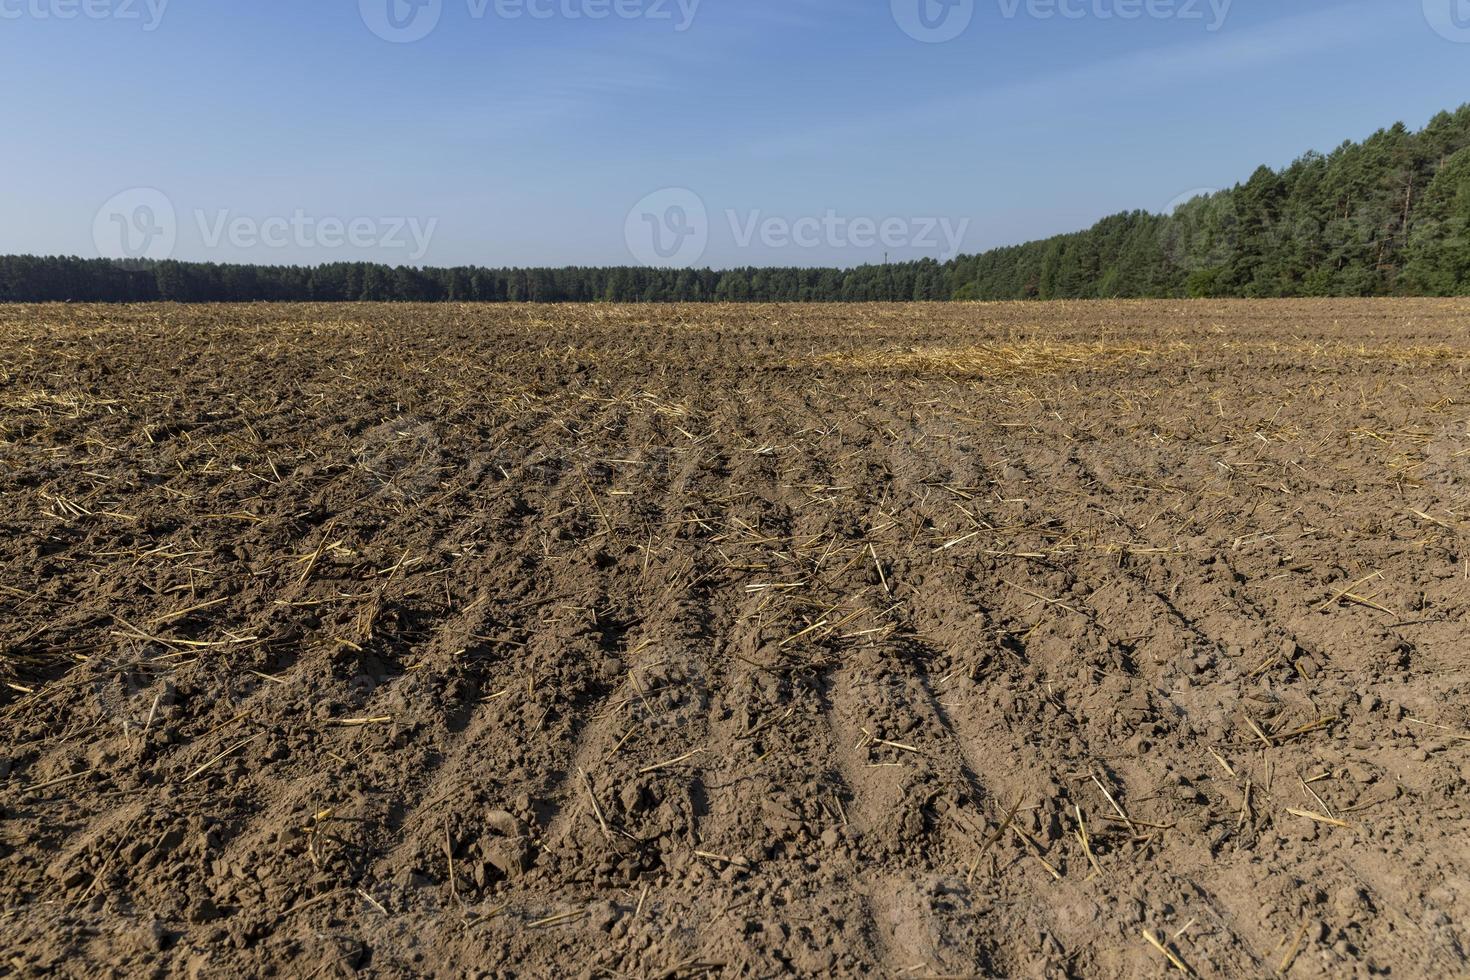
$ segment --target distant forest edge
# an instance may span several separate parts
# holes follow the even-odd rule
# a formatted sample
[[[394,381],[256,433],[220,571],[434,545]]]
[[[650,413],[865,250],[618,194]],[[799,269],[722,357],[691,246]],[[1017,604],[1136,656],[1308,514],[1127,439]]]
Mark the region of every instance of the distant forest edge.
[[[1439,114],[1419,133],[1398,124],[1326,154],[1310,152],[1279,172],[1263,165],[1243,184],[1185,202],[1171,216],[1132,211],[1105,218],[1088,230],[940,262],[929,260],[843,269],[745,268],[720,271],[631,267],[542,269],[412,268],[347,262],[311,267],[225,265],[168,261],[135,263],[65,257],[0,256],[0,301],[181,301],[515,301],[536,302],[863,301],[1426,295],[1470,295],[1470,110],[1470,104]]]

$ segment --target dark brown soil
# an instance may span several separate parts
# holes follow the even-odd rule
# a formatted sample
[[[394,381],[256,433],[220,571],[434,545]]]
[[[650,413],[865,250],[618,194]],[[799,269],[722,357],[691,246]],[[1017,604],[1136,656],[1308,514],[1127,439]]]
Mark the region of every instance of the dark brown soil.
[[[1470,975],[1470,632],[1470,305],[1463,300],[855,307],[0,307],[0,974],[279,976],[1162,976],[1179,967],[1202,976],[1442,977]]]

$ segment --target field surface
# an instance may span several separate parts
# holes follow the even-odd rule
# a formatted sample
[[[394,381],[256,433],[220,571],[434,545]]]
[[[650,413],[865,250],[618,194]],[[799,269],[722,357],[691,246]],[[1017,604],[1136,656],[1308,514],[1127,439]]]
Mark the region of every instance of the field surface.
[[[0,974],[585,977],[958,976],[1445,977],[1470,975],[1470,305],[1463,300],[908,306],[494,307],[464,306],[0,307]]]

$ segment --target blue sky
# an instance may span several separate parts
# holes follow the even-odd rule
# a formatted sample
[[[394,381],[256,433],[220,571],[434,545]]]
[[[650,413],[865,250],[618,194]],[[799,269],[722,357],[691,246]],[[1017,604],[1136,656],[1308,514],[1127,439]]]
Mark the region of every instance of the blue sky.
[[[352,259],[431,265],[699,264],[837,265],[975,251],[1082,227],[1118,209],[1163,210],[1183,193],[1236,183],[1261,162],[1282,166],[1307,148],[1326,149],[1398,120],[1420,127],[1435,111],[1470,100],[1470,0],[485,0],[0,0],[0,83],[9,94],[0,113],[0,253],[165,254],[189,260],[307,263]],[[656,256],[640,237],[669,236]]]

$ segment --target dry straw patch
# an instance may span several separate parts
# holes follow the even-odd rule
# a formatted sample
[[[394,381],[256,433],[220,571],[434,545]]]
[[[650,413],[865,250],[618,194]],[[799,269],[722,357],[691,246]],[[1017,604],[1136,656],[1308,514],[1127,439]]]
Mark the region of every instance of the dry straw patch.
[[[1384,344],[1374,345],[1329,341],[1228,341],[1216,346],[1228,352],[1305,355],[1312,360],[1324,360],[1336,363],[1346,360],[1377,361],[1385,360],[1406,363],[1454,363],[1470,361],[1470,349],[1443,345],[1407,344]],[[1188,345],[1192,351],[1195,345]]]
[[[1396,345],[1369,347],[1364,345],[1342,345],[1341,350],[1328,352],[1328,356],[1336,356],[1366,360],[1388,360],[1417,363],[1459,363],[1470,360],[1470,350],[1459,348],[1435,345]]]
[[[1078,367],[1110,367],[1124,362],[1137,363],[1155,352],[1150,348],[1124,347],[1101,343],[1020,342],[1016,343],[988,343],[958,347],[895,348],[834,352],[814,357],[815,363],[844,370],[1000,378],[1032,377]]]
[[[41,389],[34,389],[0,397],[0,407],[11,410],[47,415],[58,414],[79,419],[83,412],[97,408],[106,408],[123,404],[119,399],[103,398],[78,390],[52,392]]]

